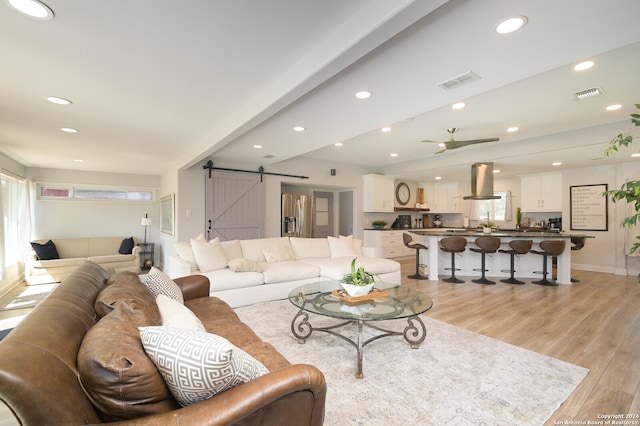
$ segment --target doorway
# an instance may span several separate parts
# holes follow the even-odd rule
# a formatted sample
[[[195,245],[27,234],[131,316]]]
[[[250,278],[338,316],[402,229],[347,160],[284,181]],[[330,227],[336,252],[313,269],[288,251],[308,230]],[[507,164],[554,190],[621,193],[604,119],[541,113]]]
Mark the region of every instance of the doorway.
[[[333,216],[334,218],[333,209],[333,192],[318,191],[314,191],[313,194],[315,201],[315,207],[314,216],[315,214],[314,238],[325,238],[328,236],[333,236]]]

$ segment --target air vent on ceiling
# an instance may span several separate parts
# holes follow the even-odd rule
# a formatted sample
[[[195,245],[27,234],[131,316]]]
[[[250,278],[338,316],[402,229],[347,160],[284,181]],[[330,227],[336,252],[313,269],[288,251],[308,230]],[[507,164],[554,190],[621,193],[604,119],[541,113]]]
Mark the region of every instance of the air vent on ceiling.
[[[594,87],[588,89],[577,92],[573,95],[575,96],[577,100],[582,100],[593,97],[598,96],[604,93],[604,91],[599,87]]]
[[[275,157],[275,155],[269,154],[265,155],[264,154],[263,158],[270,159]]]
[[[446,90],[449,90],[457,87],[461,85],[469,83],[481,79],[478,75],[471,71],[467,72],[459,75],[452,78],[446,80],[436,85]]]

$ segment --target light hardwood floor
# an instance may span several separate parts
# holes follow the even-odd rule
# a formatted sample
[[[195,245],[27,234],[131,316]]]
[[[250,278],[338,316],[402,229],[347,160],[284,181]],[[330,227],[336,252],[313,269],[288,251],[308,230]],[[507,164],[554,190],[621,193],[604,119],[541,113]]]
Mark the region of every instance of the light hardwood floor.
[[[599,421],[598,415],[640,413],[640,289],[636,278],[574,270],[572,276],[581,282],[555,287],[545,287],[532,284],[512,285],[499,282],[495,285],[481,285],[468,281],[463,284],[450,284],[442,281],[414,280],[405,277],[415,271],[414,258],[401,261],[403,277],[402,284],[413,286],[427,293],[435,302],[428,314],[432,318],[518,346],[590,369],[589,375],[545,425],[562,424],[566,421]],[[623,419],[637,421],[640,425],[640,419]]]
[[[572,276],[581,282],[557,287],[543,287],[528,283],[524,285],[510,285],[499,282],[495,285],[480,285],[468,281],[463,284],[450,284],[442,281],[414,280],[405,277],[415,271],[414,258],[402,260],[402,284],[416,287],[427,293],[435,302],[428,314],[432,318],[518,346],[590,369],[589,375],[545,425],[562,424],[566,421],[599,421],[598,414],[640,414],[640,288],[635,277],[626,277],[608,274],[572,270]],[[26,314],[30,309],[17,309],[0,313],[0,320]],[[11,300],[16,296],[15,292],[0,299]]]

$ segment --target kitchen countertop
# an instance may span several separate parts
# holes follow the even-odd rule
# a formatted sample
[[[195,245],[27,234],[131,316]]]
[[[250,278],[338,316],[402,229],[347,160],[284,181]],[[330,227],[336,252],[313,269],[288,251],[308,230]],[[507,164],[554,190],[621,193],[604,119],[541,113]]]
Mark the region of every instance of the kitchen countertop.
[[[520,238],[541,238],[556,237],[560,238],[581,237],[594,238],[592,236],[581,234],[561,232],[556,230],[541,230],[537,229],[533,230],[523,229],[502,229],[494,230],[490,233],[486,234],[479,228],[400,228],[390,229],[392,228],[376,229],[370,228],[364,230],[387,231],[402,231],[409,232],[420,235],[445,236],[480,236],[484,235],[489,236]]]

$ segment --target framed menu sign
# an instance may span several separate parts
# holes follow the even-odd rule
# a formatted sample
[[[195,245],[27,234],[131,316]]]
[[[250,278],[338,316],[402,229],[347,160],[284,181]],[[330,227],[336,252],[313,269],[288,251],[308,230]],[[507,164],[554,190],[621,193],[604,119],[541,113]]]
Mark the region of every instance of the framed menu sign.
[[[570,186],[570,230],[600,231],[608,231],[608,198],[603,196],[603,192],[608,190],[608,184],[596,184],[592,185]]]

